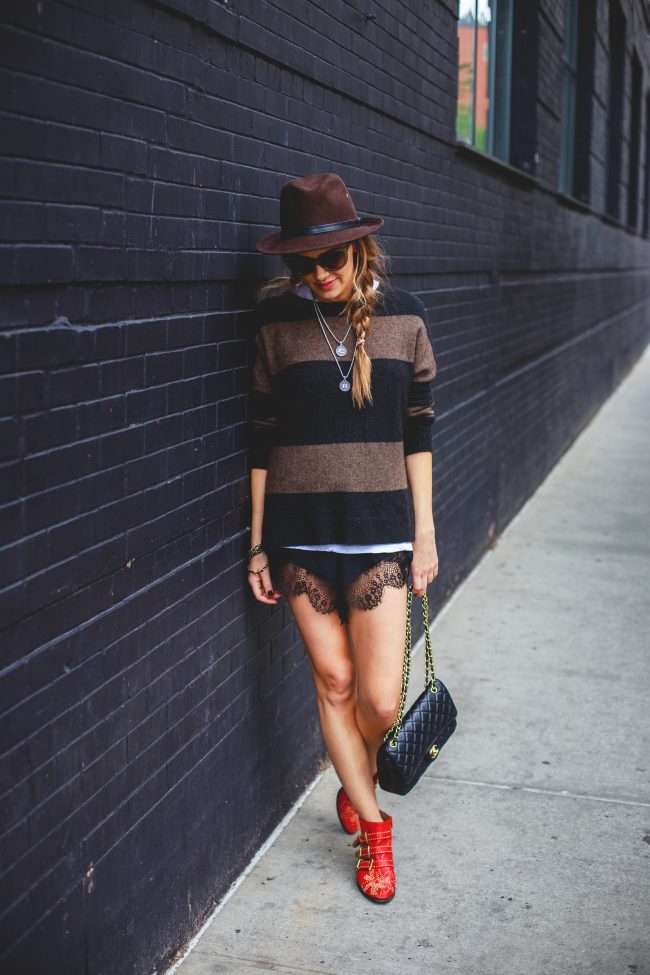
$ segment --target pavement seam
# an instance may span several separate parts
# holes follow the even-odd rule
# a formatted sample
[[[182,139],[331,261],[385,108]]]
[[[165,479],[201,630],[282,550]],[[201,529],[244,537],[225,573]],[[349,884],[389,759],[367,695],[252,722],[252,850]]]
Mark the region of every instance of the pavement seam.
[[[480,780],[470,780],[438,775],[436,780],[457,784],[461,784],[508,791],[525,792],[566,798],[581,799],[614,804],[627,805],[650,808],[650,801],[600,796],[591,794],[574,792],[570,790],[560,790],[513,784],[491,782]]]
[[[289,966],[268,958],[253,957],[237,955],[212,950],[202,951],[197,947],[194,954],[201,954],[235,963],[245,963],[250,966],[259,967],[261,971],[265,972],[290,973],[297,973],[297,975],[341,975],[341,973],[320,967],[312,968]]]

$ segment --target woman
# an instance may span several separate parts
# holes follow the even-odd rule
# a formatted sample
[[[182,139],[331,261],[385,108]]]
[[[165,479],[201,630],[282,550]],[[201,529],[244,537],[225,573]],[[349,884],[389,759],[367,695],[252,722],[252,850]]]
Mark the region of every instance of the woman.
[[[379,810],[376,794],[376,753],[398,710],[403,659],[408,572],[412,577],[414,595],[421,597],[438,572],[432,507],[431,388],[436,369],[420,299],[388,284],[382,250],[372,234],[384,224],[380,217],[359,218],[343,180],[327,172],[287,182],[281,192],[281,230],[257,241],[259,252],[282,255],[290,274],[265,286],[258,309],[251,423],[251,547],[248,560],[249,582],[256,599],[272,606],[285,594],[305,645],[314,677],[322,735],[341,784],[335,804],[343,830],[356,835],[358,888],[371,901],[389,902],[395,891],[391,816]]]

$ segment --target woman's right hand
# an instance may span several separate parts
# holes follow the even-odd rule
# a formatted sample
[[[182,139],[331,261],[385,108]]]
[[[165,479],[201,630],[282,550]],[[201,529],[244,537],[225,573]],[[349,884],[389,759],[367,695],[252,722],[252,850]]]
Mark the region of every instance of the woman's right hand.
[[[248,573],[248,581],[255,597],[259,601],[268,604],[275,605],[282,594],[274,590],[271,579],[270,568],[267,564],[268,560],[266,553],[263,551],[252,557],[248,564],[248,568],[257,571]],[[263,569],[266,564],[268,566]],[[259,570],[263,570],[259,574]]]

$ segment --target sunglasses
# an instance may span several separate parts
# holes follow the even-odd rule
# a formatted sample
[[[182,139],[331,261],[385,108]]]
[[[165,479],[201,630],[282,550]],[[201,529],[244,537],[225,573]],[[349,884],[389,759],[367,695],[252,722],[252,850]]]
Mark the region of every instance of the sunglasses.
[[[317,258],[306,257],[300,254],[289,254],[283,256],[283,261],[293,274],[305,276],[313,272],[317,266],[329,271],[339,270],[345,266],[348,256],[349,243],[320,254]]]

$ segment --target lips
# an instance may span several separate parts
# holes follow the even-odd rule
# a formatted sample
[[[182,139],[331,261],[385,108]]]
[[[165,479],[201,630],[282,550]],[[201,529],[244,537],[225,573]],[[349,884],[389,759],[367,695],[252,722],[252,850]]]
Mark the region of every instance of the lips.
[[[318,286],[319,287],[323,289],[328,289],[333,286],[336,282],[335,280],[331,280],[333,281],[323,283],[319,283]]]

